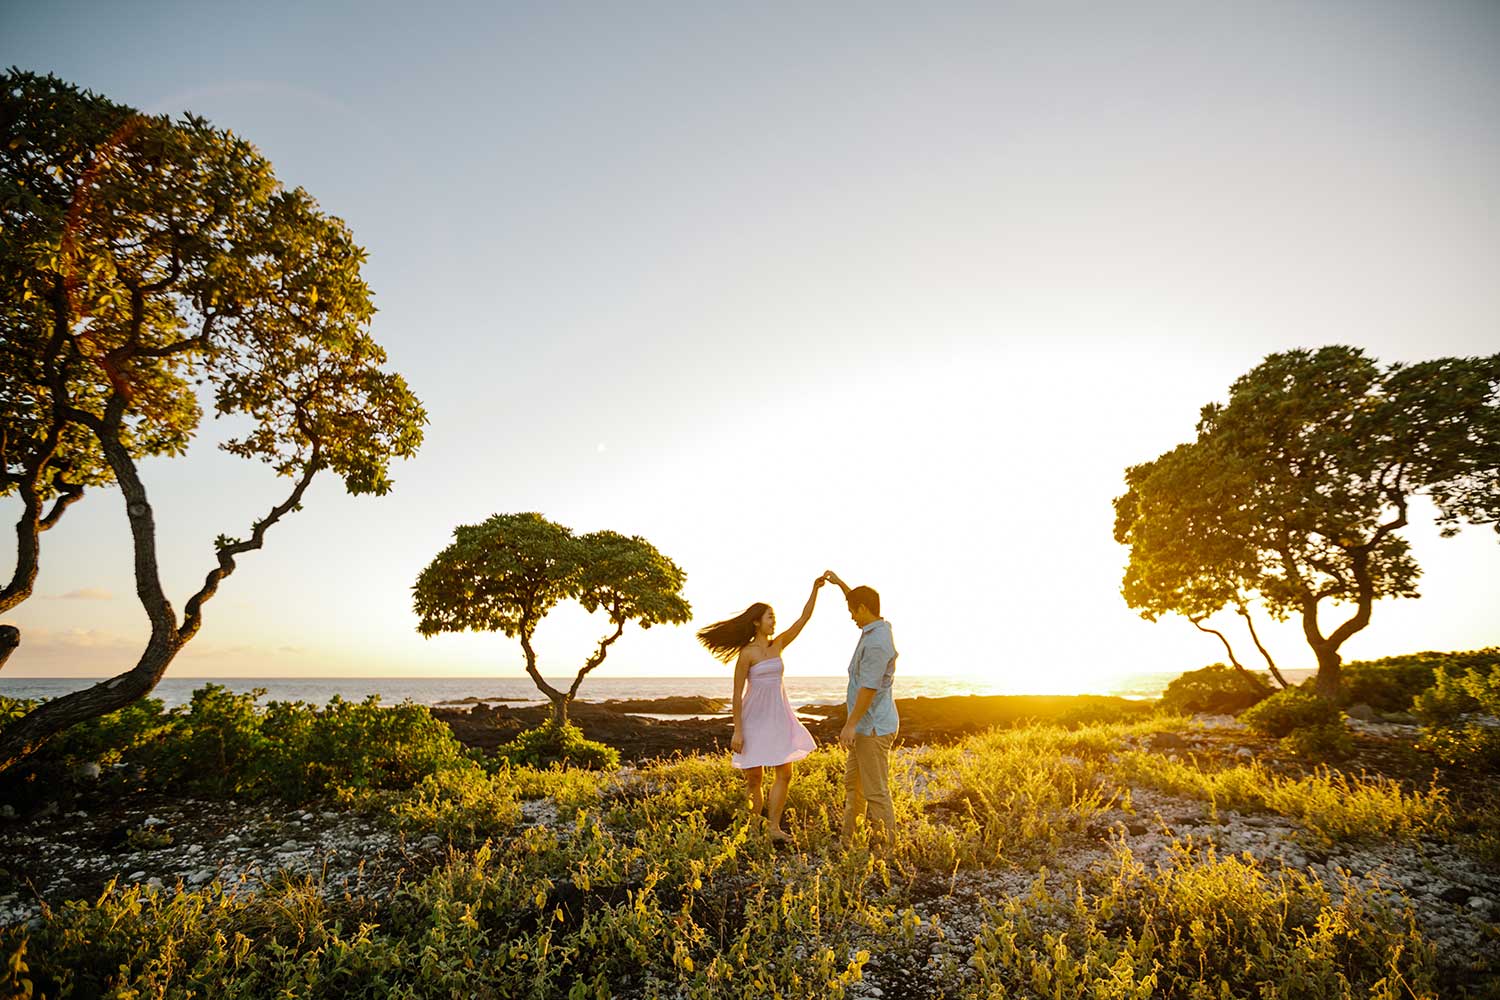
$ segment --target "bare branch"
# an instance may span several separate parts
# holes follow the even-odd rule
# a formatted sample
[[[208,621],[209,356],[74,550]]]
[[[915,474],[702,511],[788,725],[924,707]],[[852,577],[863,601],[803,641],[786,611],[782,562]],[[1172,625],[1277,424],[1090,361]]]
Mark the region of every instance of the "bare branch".
[[[185,607],[184,620],[179,630],[180,642],[186,642],[196,634],[202,623],[201,606],[214,596],[221,581],[236,570],[235,556],[261,548],[266,531],[289,512],[299,507],[304,492],[321,467],[320,444],[315,441],[307,465],[291,493],[285,501],[273,508],[266,517],[256,522],[250,539],[221,546],[217,552],[219,565],[209,572],[201,589],[190,598]]]
[[[59,478],[55,480],[61,487],[60,494],[56,499],[52,509],[39,523],[39,529],[45,531],[55,526],[62,516],[66,509],[82,497],[84,490],[82,485],[66,483]]]
[[[1255,691],[1259,692],[1264,689],[1264,685],[1246,668],[1238,661],[1226,636],[1221,631],[1203,626],[1201,617],[1190,617],[1189,620],[1198,630],[1218,637],[1225,648],[1232,665]]]
[[[1256,631],[1249,611],[1243,603],[1237,603],[1237,612],[1245,621],[1254,643],[1268,665],[1269,671],[1283,690],[1290,686],[1282,675],[1268,651],[1261,642]]]
[[[572,701],[586,676],[601,664],[604,660],[609,646],[622,636],[627,621],[620,617],[616,630],[610,635],[600,640],[596,650],[589,658],[576,676],[567,695],[568,701]]]

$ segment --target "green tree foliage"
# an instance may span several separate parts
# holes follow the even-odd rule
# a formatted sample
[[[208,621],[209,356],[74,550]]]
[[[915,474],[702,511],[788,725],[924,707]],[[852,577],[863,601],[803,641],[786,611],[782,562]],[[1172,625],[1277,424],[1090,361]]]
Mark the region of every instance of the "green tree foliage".
[[[421,573],[413,589],[419,632],[425,636],[458,631],[498,631],[521,642],[528,674],[553,705],[555,726],[566,725],[568,705],[573,701],[584,678],[604,661],[607,651],[632,620],[645,629],[658,624],[682,624],[690,619],[690,606],[680,593],[686,576],[678,566],[643,538],[602,531],[580,536],[536,513],[495,515],[478,525],[456,527],[453,540]],[[532,640],[536,627],[555,606],[565,599],[577,600],[588,612],[604,611],[614,631],[601,639],[566,691],[553,687],[539,672]]]
[[[41,705],[0,737],[0,769],[6,768],[60,730],[145,696],[201,625],[203,607],[242,553],[261,547],[266,530],[299,505],[312,476],[327,467],[355,494],[388,492],[390,460],[413,455],[421,440],[424,411],[400,376],[381,370],[386,355],[367,333],[374,307],[360,271],[365,255],[341,220],[325,215],[305,190],[284,188],[254,145],[197,117],[147,116],[51,77],[10,70],[0,88],[0,304],[0,492],[22,500],[16,572],[0,596],[0,612],[30,596],[39,564],[41,536],[88,487],[114,483],[123,495],[132,536],[137,590],[153,629],[136,668],[95,687]],[[296,483],[285,500],[253,525],[248,538],[219,537],[214,565],[179,617],[163,592],[157,569],[155,516],[136,462],[147,455],[181,455],[199,428],[202,399],[220,416],[232,415],[243,432],[220,446],[234,455],[264,463]],[[6,627],[0,658],[20,641],[17,630]]]
[[[1231,385],[1228,402],[1204,406],[1194,441],[1125,471],[1126,492],[1115,500],[1115,538],[1131,550],[1123,588],[1126,602],[1150,619],[1172,611],[1197,621],[1227,606],[1243,613],[1255,601],[1280,621],[1297,614],[1318,663],[1317,689],[1330,697],[1340,689],[1341,644],[1368,625],[1376,599],[1417,596],[1418,568],[1402,535],[1412,498],[1425,495],[1436,507],[1443,534],[1454,535],[1462,522],[1500,525],[1500,355],[1381,366],[1358,349],[1339,346],[1274,354]],[[1321,618],[1328,605],[1353,607],[1348,617],[1330,629]]]

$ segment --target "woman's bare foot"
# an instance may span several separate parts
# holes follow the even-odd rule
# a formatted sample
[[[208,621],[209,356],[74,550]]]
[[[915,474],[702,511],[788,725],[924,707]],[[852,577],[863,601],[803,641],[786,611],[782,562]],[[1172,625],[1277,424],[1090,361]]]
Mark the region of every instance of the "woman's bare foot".
[[[793,838],[783,830],[778,828],[775,828],[768,831],[768,838],[772,844],[789,844],[793,842]]]

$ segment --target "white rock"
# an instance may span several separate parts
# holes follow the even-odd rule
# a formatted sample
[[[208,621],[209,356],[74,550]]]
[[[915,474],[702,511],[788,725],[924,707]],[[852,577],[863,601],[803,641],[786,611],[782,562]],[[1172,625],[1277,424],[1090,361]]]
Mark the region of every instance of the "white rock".
[[[1469,897],[1468,904],[1469,908],[1477,912],[1485,912],[1490,908],[1491,903],[1488,899],[1479,896]]]
[[[140,880],[145,877],[146,874],[144,870],[140,870],[133,873],[129,876],[129,880],[134,882]]]
[[[163,887],[163,881],[158,877],[152,877],[145,883],[149,887],[158,888],[158,889]]]
[[[153,816],[149,816],[143,821],[142,826],[147,828],[166,825],[167,821],[163,819]]]

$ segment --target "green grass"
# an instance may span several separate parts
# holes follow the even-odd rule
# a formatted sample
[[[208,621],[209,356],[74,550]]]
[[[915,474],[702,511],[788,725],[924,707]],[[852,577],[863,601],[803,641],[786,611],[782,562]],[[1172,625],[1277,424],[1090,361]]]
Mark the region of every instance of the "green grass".
[[[1123,847],[1117,848],[1114,869],[1095,873],[1068,901],[1040,891],[990,907],[972,962],[979,975],[977,995],[993,997],[1108,998],[1115,1000],[1191,1000],[1255,996],[1267,1000],[1367,997],[1385,1000],[1436,997],[1434,950],[1417,931],[1401,904],[1344,879],[1336,895],[1317,881],[1297,872],[1269,872],[1247,857],[1221,857],[1211,849],[1195,851],[1178,844],[1168,865],[1150,873]]]
[[[1411,840],[1448,833],[1454,818],[1446,791],[1435,785],[1426,790],[1405,791],[1397,782],[1377,776],[1351,776],[1325,767],[1300,777],[1281,776],[1256,763],[1211,770],[1151,753],[1128,751],[1119,755],[1115,773],[1126,783],[1205,800],[1216,810],[1271,811],[1297,821],[1310,836],[1325,843],[1379,837]]]
[[[450,848],[431,870],[402,882],[388,898],[328,898],[310,881],[274,881],[253,894],[213,886],[194,892],[112,884],[99,898],[46,910],[37,926],[0,930],[0,989],[42,997],[580,997],[637,996],[835,998],[851,994],[872,962],[924,950],[922,934],[934,933],[932,887],[972,869],[1041,873],[1071,848],[1101,849],[1101,817],[1141,786],[1208,801],[1210,809],[1258,809],[1286,815],[1313,837],[1327,841],[1446,836],[1454,821],[1443,789],[1411,792],[1389,781],[1326,770],[1285,778],[1255,763],[1214,770],[1125,747],[1154,732],[1184,728],[1177,718],[1074,727],[1041,726],[985,731],[949,745],[908,748],[894,757],[892,787],[901,835],[888,856],[839,846],[844,751],[822,747],[799,765],[788,806],[799,851],[774,852],[744,816],[743,780],[724,756],[683,756],[620,773],[477,763],[462,756],[400,788],[346,788],[336,794],[415,838],[435,834]],[[1395,900],[1346,882],[1330,888],[1305,875],[1182,845],[1159,871],[1149,871],[1118,843],[1111,863],[1083,874],[1074,888],[992,901],[968,967],[951,964],[911,987],[952,997],[1430,997],[1438,995],[1432,952]],[[527,802],[546,802],[556,809],[556,826],[526,826]]]

